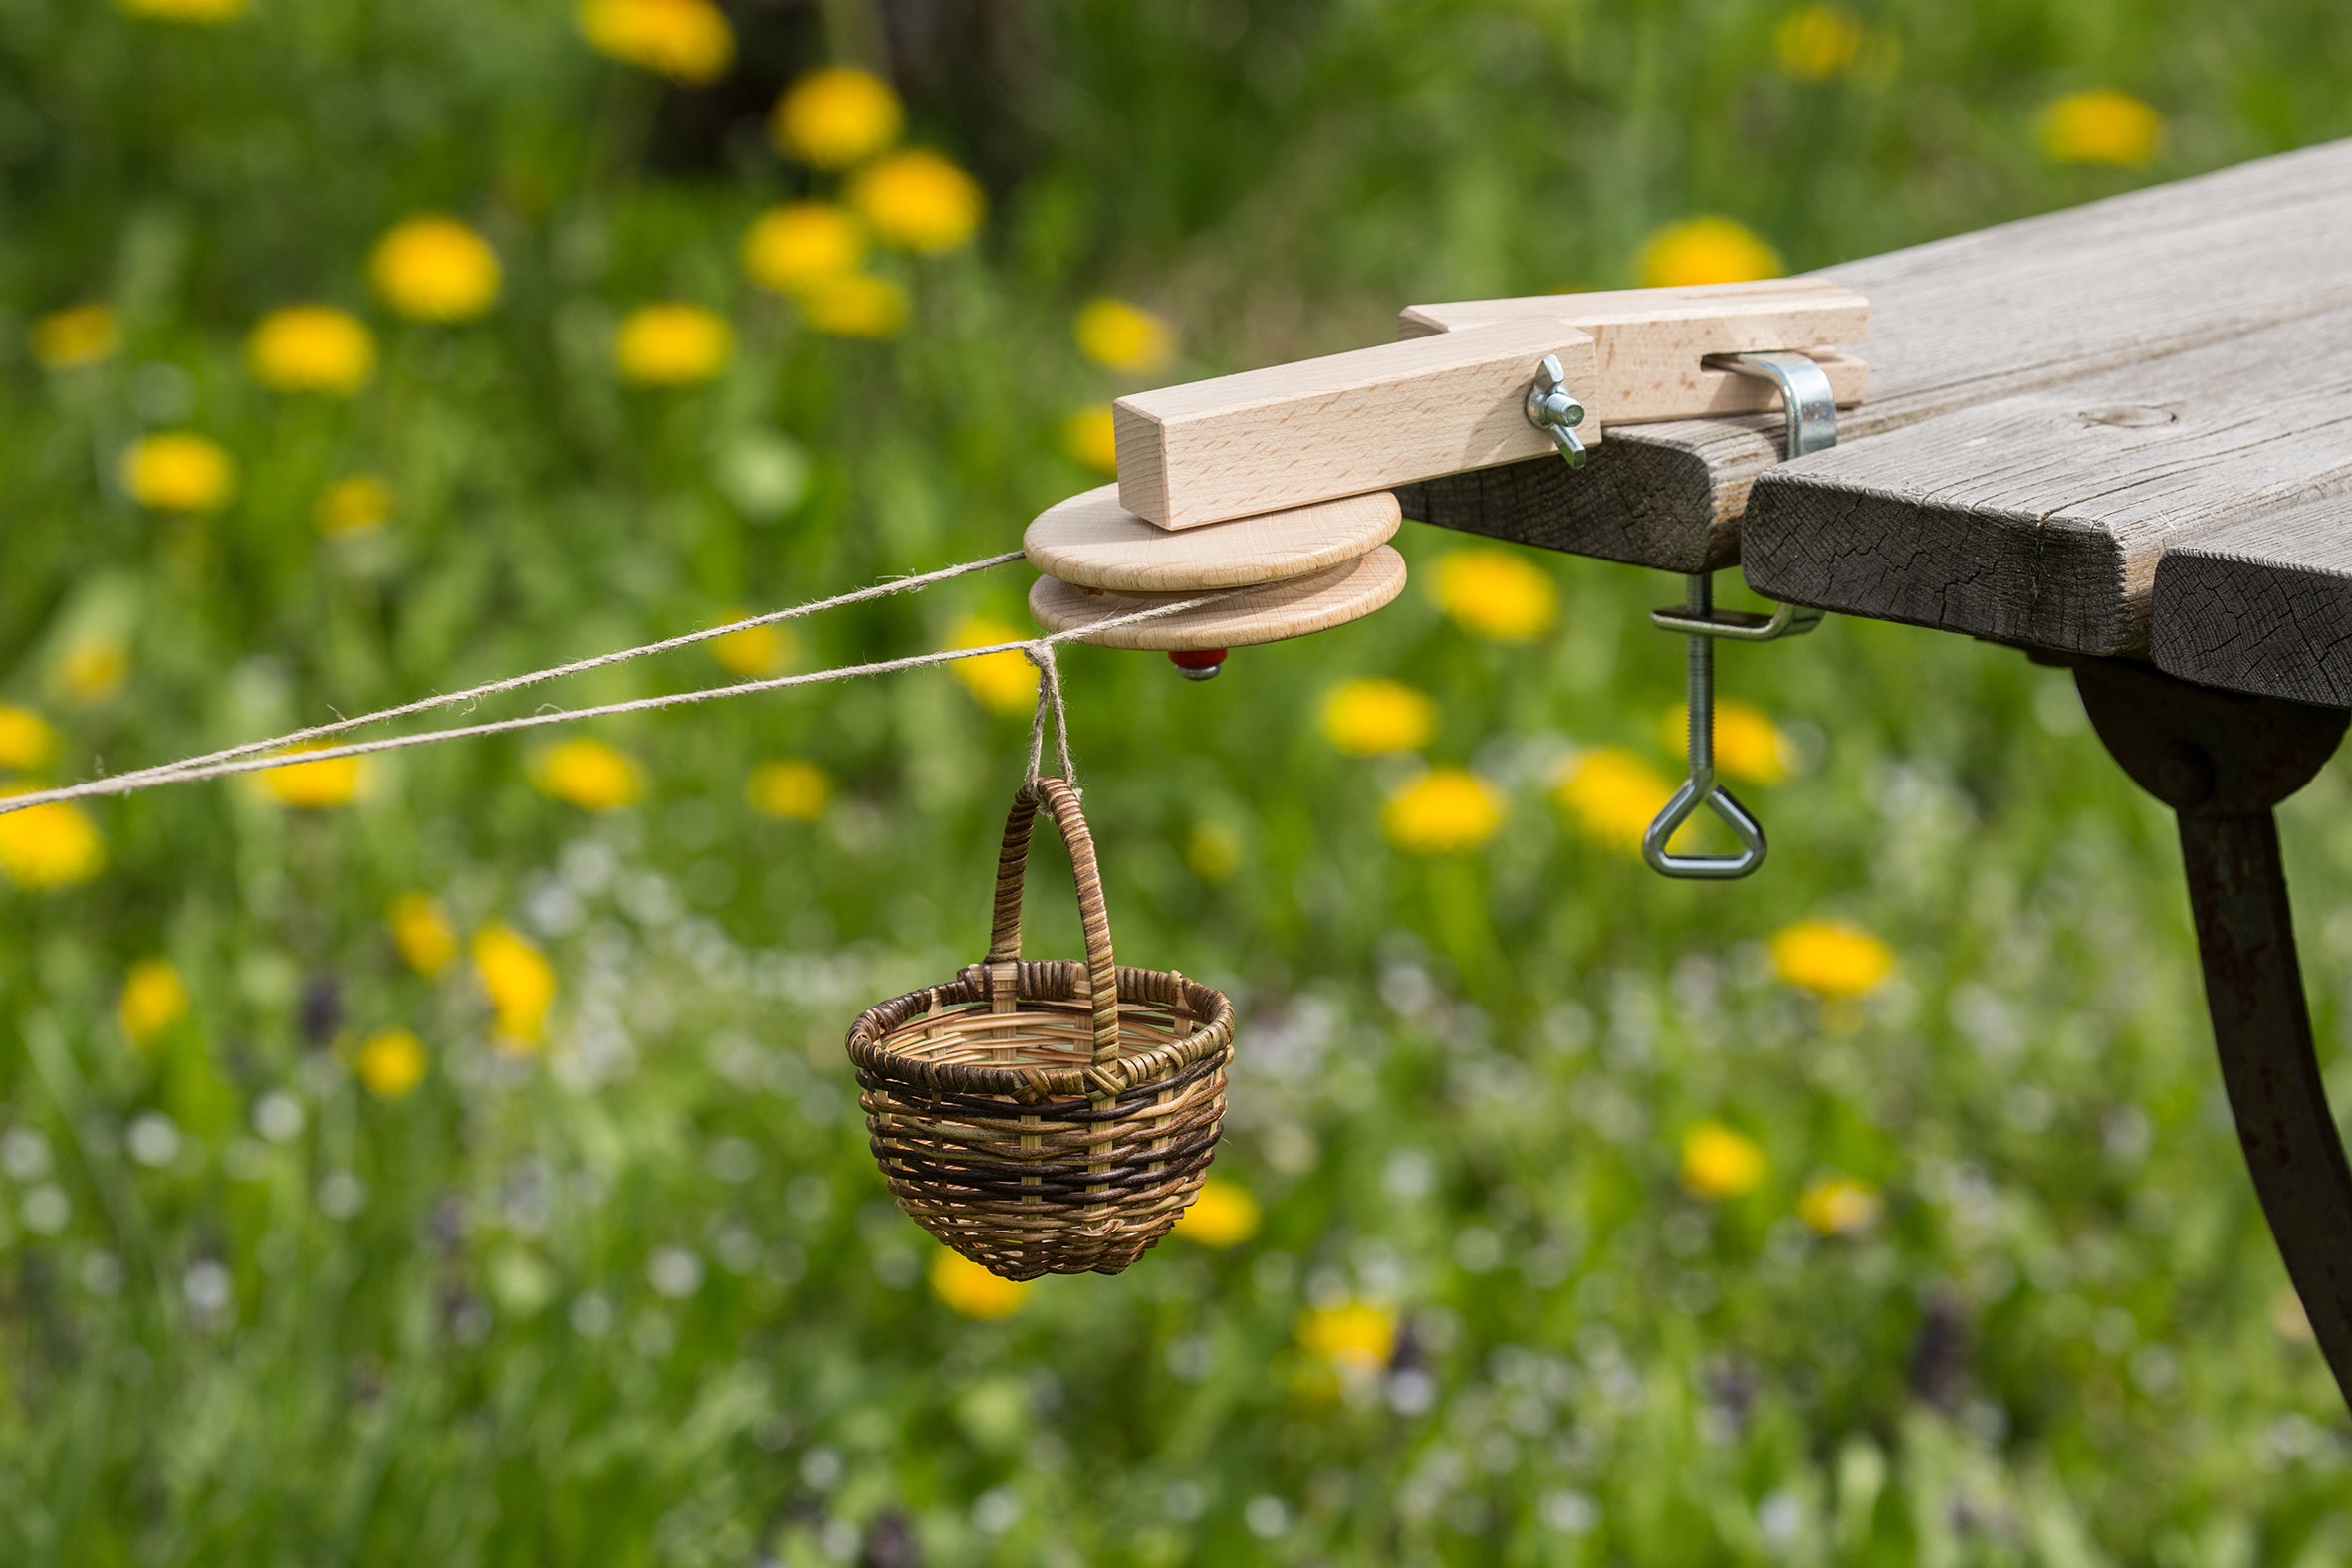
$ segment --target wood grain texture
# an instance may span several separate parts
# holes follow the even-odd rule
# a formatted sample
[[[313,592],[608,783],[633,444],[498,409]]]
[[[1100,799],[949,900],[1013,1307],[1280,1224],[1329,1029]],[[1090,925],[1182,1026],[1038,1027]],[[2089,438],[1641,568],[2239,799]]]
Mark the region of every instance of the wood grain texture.
[[[2352,140],[2324,145],[1825,270],[1823,275],[1866,294],[1873,302],[1871,398],[1846,424],[1848,442],[1994,398],[2231,338],[2352,302]]]
[[[2176,183],[1823,270],[1823,277],[1865,295],[1871,303],[1869,397],[1840,418],[1842,449],[1946,413],[2255,332],[2352,302],[2352,140],[2310,148]],[[1741,508],[1771,440],[1726,433],[1722,421],[1620,426],[1586,471],[1589,478],[1615,469],[1619,491],[1630,497],[1636,476],[1670,475],[1646,517],[1605,520],[1606,503],[1529,502],[1524,489],[1490,483],[1426,486],[1431,499],[1403,496],[1408,514],[1454,527],[1682,571],[1701,559],[1724,565],[1737,554]],[[1937,585],[1922,582],[1910,595],[1911,617],[1933,623]],[[1962,573],[1969,552],[1955,540]],[[1894,597],[1891,584],[1865,601]],[[1691,466],[1717,477],[1693,480]]]
[[[1781,460],[1786,428],[1778,416],[1752,416],[1744,419],[1633,427],[1593,452],[1582,470],[1571,470],[1555,455],[1397,489],[1405,517],[1438,526],[1601,559],[1683,572],[1721,568],[1738,560],[1740,520],[1754,479]],[[1661,430],[1676,433],[1672,441],[1650,439]]]
[[[1394,496],[1386,491],[1180,531],[1164,531],[1120,506],[1115,483],[1073,496],[1041,514],[1025,533],[1024,549],[1033,566],[1073,585],[1123,591],[1170,592],[1249,585],[1310,574],[1365,554],[1394,536],[1402,516]]]
[[[1563,320],[1594,337],[1595,366],[1593,383],[1573,388],[1606,424],[1711,417],[1765,411],[1777,406],[1776,393],[1763,383],[1702,365],[1709,354],[1766,349],[1816,350],[1841,407],[1861,402],[1867,368],[1861,358],[1822,345],[1859,342],[1868,333],[1869,307],[1865,297],[1822,278],[1798,278],[1750,283],[1529,297],[1411,306],[1399,315],[1401,339],[1460,330],[1490,322],[1533,318]]]
[[[2157,560],[2168,550],[2300,502],[2352,493],[2352,305],[2327,313],[1988,402],[1810,456],[1758,479],[1745,522],[1744,570],[1759,592],[1810,605],[2088,654],[2125,654],[2147,647]]]
[[[1281,510],[1536,456],[1553,449],[1548,437],[1526,419],[1523,400],[1543,355],[1558,354],[1571,386],[1592,380],[1592,339],[1559,323],[1522,319],[1131,395],[1113,403],[1120,504],[1163,528],[1178,529]],[[1589,443],[1599,440],[1598,422],[1588,419],[1580,432]]]
[[[2151,653],[2159,668],[2190,681],[2328,706],[2352,706],[2352,498],[2339,496],[2288,508],[2221,530],[2192,545],[2166,552],[2154,577]]]
[[[1319,631],[1366,616],[1395,599],[1405,584],[1406,570],[1402,556],[1383,545],[1360,557],[1312,575],[1236,590],[1210,604],[1110,630],[1096,645],[1124,649],[1182,651],[1251,646]],[[1081,588],[1045,575],[1032,586],[1029,603],[1034,618],[1051,632],[1075,629],[1105,618],[1192,596],[1113,593]]]

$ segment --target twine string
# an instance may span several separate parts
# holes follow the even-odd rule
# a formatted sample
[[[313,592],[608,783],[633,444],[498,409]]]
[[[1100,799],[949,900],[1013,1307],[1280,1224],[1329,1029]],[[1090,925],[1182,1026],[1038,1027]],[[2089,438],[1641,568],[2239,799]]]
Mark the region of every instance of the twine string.
[[[1024,644],[1022,652],[1037,667],[1040,677],[1039,694],[1033,725],[1028,763],[1028,780],[1034,784],[1040,778],[1049,707],[1052,711],[1061,778],[1073,790],[1077,788],[1069,743],[1067,718],[1051,638]]]
[[[483,699],[582,672],[666,652],[725,635],[912,590],[1024,559],[1023,552],[1014,551],[690,632],[637,647],[602,654],[422,699],[352,718],[347,718],[169,763],[112,776],[107,782],[118,784],[189,774],[193,777],[216,777],[192,772],[228,760],[277,751],[362,727]],[[0,805],[0,813],[51,800],[76,797],[59,789],[11,797],[13,804]],[[66,785],[80,794],[118,793],[130,791]],[[308,752],[286,761],[318,761],[322,753]],[[478,731],[430,732],[457,735]]]
[[[531,685],[562,675],[662,651],[732,631],[920,586],[1022,558],[1018,552],[631,649],[489,683],[469,689],[133,772],[0,798],[0,814],[81,798],[131,794],[151,787],[372,754],[449,741],[947,664],[959,660],[1017,651],[1041,666],[1041,711],[1033,730],[1031,777],[1042,759],[1043,704],[1049,694],[1057,715],[1061,765],[1069,770],[1065,713],[1051,650],[1057,643],[1085,641],[1103,632],[1211,603],[1233,590],[1156,605],[1034,639],[993,643],[575,709],[551,709],[507,719],[289,753],[284,748],[311,739]]]

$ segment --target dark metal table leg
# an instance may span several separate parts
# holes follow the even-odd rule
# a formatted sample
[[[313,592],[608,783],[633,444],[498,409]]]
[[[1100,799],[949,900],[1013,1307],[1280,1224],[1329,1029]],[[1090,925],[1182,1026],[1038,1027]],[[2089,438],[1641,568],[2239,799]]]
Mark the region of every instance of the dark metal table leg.
[[[2087,660],[2074,666],[2077,685],[2097,733],[2130,777],[2176,811],[2209,1008],[2229,1099],[2259,1202],[2339,1390],[2352,1402],[2352,1177],[2321,1080],[2292,932],[2289,901],[2272,807],[2303,785],[2333,754],[2348,725],[2345,711],[2220,692],[2179,681],[2141,665]]]

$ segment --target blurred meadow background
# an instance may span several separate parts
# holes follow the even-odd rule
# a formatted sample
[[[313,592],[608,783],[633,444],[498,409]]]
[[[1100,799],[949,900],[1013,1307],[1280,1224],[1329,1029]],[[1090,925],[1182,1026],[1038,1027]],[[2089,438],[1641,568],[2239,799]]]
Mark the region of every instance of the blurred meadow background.
[[[1631,849],[1679,765],[1680,646],[1645,624],[1670,581],[1407,526],[1413,586],[1381,615],[1182,681],[1159,656],[1067,650],[1071,723],[1122,957],[1228,987],[1244,1012],[1227,1138],[1201,1206],[1129,1274],[1007,1285],[954,1261],[893,1209],[870,1165],[839,1038],[856,1010],[975,959],[1035,685],[1018,657],[0,816],[0,1560],[21,1564],[1681,1563],[2317,1565],[2352,1558],[2351,1434],[2250,1197],[2214,1069],[2169,822],[2100,753],[2065,677],[1986,644],[1840,620],[1795,644],[1727,652],[1724,758],[1776,846],[1750,883],[1674,885]],[[0,0],[0,788],[144,765],[1010,549],[1034,513],[1106,477],[1109,398],[1125,390],[1387,339],[1404,302],[1767,275],[1874,252],[2352,132],[2352,12],[2329,0],[1980,3],[792,0]],[[786,628],[761,628],[534,693],[571,706],[1024,634],[1027,571],[1014,566]],[[2352,793],[2339,767],[2283,812],[2322,1039],[2341,1037],[2352,981]],[[1050,851],[1031,897],[1032,953],[1074,954],[1077,924]]]

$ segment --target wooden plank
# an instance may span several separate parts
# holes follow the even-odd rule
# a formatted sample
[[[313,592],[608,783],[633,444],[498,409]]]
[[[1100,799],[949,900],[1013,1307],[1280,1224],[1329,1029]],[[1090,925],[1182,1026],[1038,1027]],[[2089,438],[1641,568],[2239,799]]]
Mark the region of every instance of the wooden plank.
[[[1764,349],[1816,350],[1841,407],[1861,402],[1867,367],[1861,358],[1822,345],[1859,342],[1868,333],[1869,305],[1865,297],[1822,278],[1803,278],[1707,286],[1527,297],[1408,307],[1399,317],[1402,339],[1499,321],[1537,318],[1562,320],[1594,336],[1594,382],[1573,389],[1609,424],[1709,417],[1767,411],[1777,406],[1776,393],[1763,383],[1702,365],[1706,355]]]
[[[1251,646],[1324,630],[1371,614],[1397,597],[1406,582],[1405,562],[1394,549],[1383,545],[1358,558],[1307,576],[1231,590],[1208,604],[1115,628],[1089,640],[1103,647],[1145,650],[1193,651]],[[1181,602],[1195,594],[1125,594],[1078,587],[1050,576],[1039,577],[1028,599],[1034,619],[1051,631],[1070,630],[1162,603]]]
[[[1115,483],[1058,502],[1032,522],[1023,539],[1027,558],[1040,571],[1076,585],[1121,591],[1172,592],[1241,586],[1305,575],[1365,554],[1394,536],[1401,519],[1395,496],[1385,491],[1175,532],[1162,530],[1120,506]]]
[[[1760,593],[1820,607],[2088,654],[2126,654],[2147,647],[2156,563],[2165,551],[2311,498],[2352,494],[2352,304],[2332,312],[1977,405],[1805,458],[1758,479],[1744,525],[1744,571]]]
[[[2342,141],[1832,268],[1825,274],[1868,295],[1877,307],[1869,350],[1875,377],[1870,400],[1850,420],[1845,439],[1860,439],[1986,400],[2233,337],[2352,302],[2352,270],[2343,259],[2352,238],[2352,141]]]
[[[2159,668],[2190,681],[2328,706],[2352,706],[2352,498],[2337,496],[2289,508],[2218,531],[2198,543],[2166,553],[2154,577],[2151,653]]]
[[[1840,419],[1846,445],[1976,404],[2235,336],[2352,302],[2352,141],[2335,142],[2072,209],[1826,269],[1822,276],[1871,300],[1868,401]],[[1497,472],[1429,483],[1401,496],[1408,518],[1679,571],[1737,559],[1739,523],[1752,481],[1777,459],[1779,441],[1764,421],[1682,422],[1616,428],[1582,473],[1583,488],[1570,497],[1545,475]]]
[[[1785,423],[1777,415],[1625,427],[1594,451],[1581,471],[1552,458],[1513,464],[1401,488],[1395,492],[1405,517],[1444,528],[1681,573],[1731,566],[1739,560],[1740,523],[1754,479],[1782,459]]]
[[[1558,354],[1571,386],[1593,379],[1590,336],[1555,322],[1521,319],[1131,395],[1113,403],[1120,503],[1163,528],[1179,529],[1315,503],[1554,452],[1549,438],[1526,418],[1523,400],[1543,355]],[[1589,443],[1599,440],[1598,420],[1588,419],[1578,433]]]

